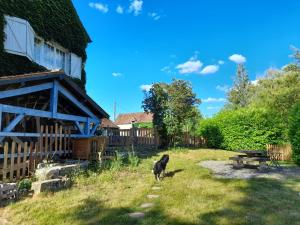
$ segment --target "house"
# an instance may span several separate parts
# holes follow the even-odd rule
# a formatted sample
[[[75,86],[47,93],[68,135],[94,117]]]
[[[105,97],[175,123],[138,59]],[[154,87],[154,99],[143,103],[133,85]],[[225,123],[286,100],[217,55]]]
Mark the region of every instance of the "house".
[[[9,138],[21,141],[31,141],[41,136],[40,131],[41,126],[51,126],[55,124],[72,128],[71,138],[88,138],[94,136],[97,129],[103,119],[109,118],[108,114],[85,93],[84,88],[86,80],[84,66],[86,59],[86,47],[91,40],[79,18],[71,0],[36,0],[24,1],[6,0],[0,2],[0,143]]]
[[[105,136],[109,136],[118,135],[119,133],[119,127],[113,122],[109,119],[107,118],[103,118],[102,120],[99,128],[101,135]]]
[[[85,77],[84,65],[86,60],[86,50],[87,44],[91,42],[90,38],[82,24],[73,5],[71,0],[60,0],[56,1],[50,0],[41,0],[21,1],[8,0],[4,1],[0,1],[0,68],[0,76],[4,76],[47,71],[60,70],[65,74],[71,77],[78,84],[84,88],[86,78]]]
[[[153,114],[151,113],[142,112],[138,112],[136,113],[131,113],[123,114],[119,114],[115,122],[116,125],[122,130],[131,129],[134,125],[143,124],[152,126],[153,118]]]

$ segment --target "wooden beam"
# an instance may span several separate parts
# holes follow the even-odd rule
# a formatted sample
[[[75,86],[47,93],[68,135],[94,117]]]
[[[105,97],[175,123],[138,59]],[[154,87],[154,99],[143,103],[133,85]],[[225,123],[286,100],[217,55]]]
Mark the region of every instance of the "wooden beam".
[[[55,116],[57,112],[58,98],[58,82],[56,81],[54,81],[52,85],[53,85],[52,90],[51,88],[50,104],[50,112],[52,112],[54,118],[54,116]]]
[[[50,89],[54,86],[53,85],[52,83],[47,83],[43,84],[27,87],[10,90],[2,91],[0,91],[0,99],[17,96],[23,95],[40,91]]]

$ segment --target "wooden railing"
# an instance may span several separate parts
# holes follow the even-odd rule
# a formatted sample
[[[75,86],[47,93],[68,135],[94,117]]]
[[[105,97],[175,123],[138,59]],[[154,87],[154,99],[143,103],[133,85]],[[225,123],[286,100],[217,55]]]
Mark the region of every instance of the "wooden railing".
[[[2,179],[3,182],[12,181],[18,180],[34,173],[38,164],[44,160],[51,160],[56,154],[61,158],[66,158],[71,155],[72,151],[72,145],[70,135],[70,130],[71,129],[56,125],[54,126],[42,126],[40,131],[41,135],[37,142],[24,142],[16,143],[15,141],[9,142],[5,142],[0,148],[0,182]]]

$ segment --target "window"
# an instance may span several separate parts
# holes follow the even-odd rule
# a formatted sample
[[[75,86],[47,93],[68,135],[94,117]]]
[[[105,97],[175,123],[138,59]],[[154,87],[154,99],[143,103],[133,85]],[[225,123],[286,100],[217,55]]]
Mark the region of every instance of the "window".
[[[58,49],[56,49],[56,56],[55,54],[56,63],[55,67],[57,67],[54,69],[61,69],[65,70],[65,61],[66,57],[64,52]]]
[[[42,64],[43,45],[43,41],[40,39],[36,37],[34,41],[34,61],[39,64]]]

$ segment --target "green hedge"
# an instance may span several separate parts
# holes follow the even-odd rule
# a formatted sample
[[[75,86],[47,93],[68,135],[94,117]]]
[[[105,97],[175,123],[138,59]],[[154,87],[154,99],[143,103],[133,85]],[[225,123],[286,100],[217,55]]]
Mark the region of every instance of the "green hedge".
[[[294,162],[300,165],[300,102],[296,104],[291,111],[291,113],[289,123],[289,136],[290,142],[292,146],[293,154],[293,158]]]
[[[4,31],[4,14],[17,17],[28,20],[31,25],[37,34],[42,37],[47,41],[55,41],[65,48],[76,54],[82,58],[84,63],[86,60],[86,50],[87,44],[91,41],[76,12],[71,0],[5,0],[0,2],[0,71],[0,75],[20,74],[30,72],[36,72],[45,70],[45,68],[41,67],[22,57],[10,57],[10,54],[5,53],[3,49]],[[85,73],[82,73],[82,80],[85,84]]]
[[[200,125],[198,130],[199,134],[207,139],[208,147],[219,148],[230,150],[248,149],[255,150],[260,150],[265,149],[266,144],[278,144],[287,142],[287,131],[285,130],[280,118],[273,113],[263,109],[244,108],[244,109],[225,111],[221,112],[214,117],[213,118],[200,121]]]

